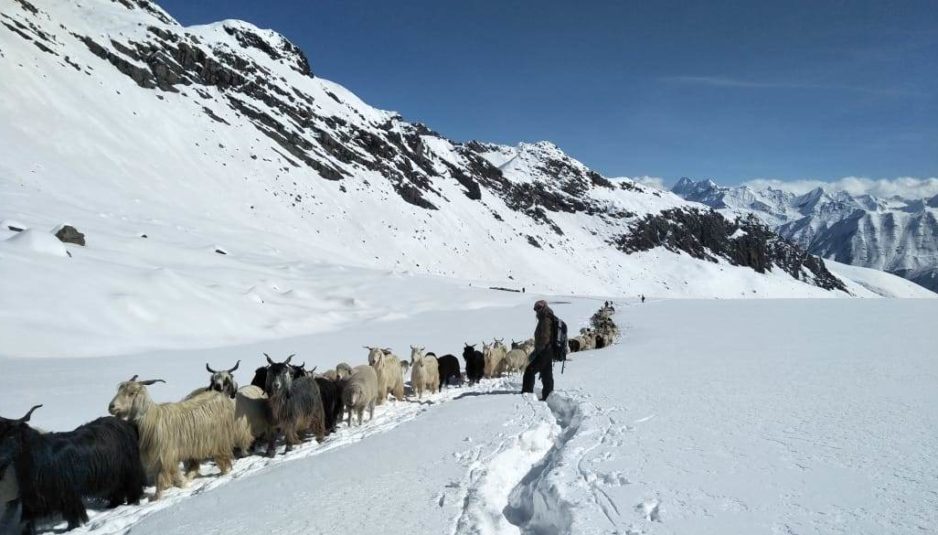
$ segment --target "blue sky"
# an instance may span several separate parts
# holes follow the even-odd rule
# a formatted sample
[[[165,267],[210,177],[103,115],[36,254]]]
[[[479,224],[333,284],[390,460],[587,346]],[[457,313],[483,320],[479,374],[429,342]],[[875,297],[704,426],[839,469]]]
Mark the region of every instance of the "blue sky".
[[[845,176],[885,177],[938,177],[938,3],[909,1],[672,2],[668,1],[491,1],[269,0],[163,0],[159,3],[185,25],[237,17],[284,34],[307,53],[314,73],[343,84],[373,105],[395,110],[456,140],[476,139],[506,143],[547,139],[608,176],[658,175],[670,183],[680,176],[711,178],[729,184],[755,178],[831,180]]]

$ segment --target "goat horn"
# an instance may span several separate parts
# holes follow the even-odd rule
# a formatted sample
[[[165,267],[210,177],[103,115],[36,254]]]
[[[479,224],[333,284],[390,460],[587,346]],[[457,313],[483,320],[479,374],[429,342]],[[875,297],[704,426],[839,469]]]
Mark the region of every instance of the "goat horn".
[[[235,366],[229,370],[227,371],[230,373],[232,373],[237,370],[240,364],[240,360],[238,360]]]
[[[206,363],[206,370],[210,373],[214,374],[217,373],[217,372],[210,367],[208,363]]]
[[[318,367],[318,365],[316,366],[314,366],[314,368],[308,371],[310,372],[307,372],[311,375],[313,374]]]
[[[166,383],[166,381],[161,379],[155,379],[151,380],[140,381],[138,382],[142,385],[147,386],[160,382],[158,383]]]
[[[40,404],[32,407],[26,414],[26,415],[19,419],[20,422],[25,423],[29,421],[33,412],[44,405]]]
[[[274,363],[270,356],[266,353],[264,353],[265,356],[267,360],[270,365],[273,365]]]
[[[128,382],[133,382],[137,380],[138,375],[136,374],[130,378]]]
[[[292,354],[287,357],[287,358],[284,362],[284,364],[288,364],[295,355],[296,354]]]

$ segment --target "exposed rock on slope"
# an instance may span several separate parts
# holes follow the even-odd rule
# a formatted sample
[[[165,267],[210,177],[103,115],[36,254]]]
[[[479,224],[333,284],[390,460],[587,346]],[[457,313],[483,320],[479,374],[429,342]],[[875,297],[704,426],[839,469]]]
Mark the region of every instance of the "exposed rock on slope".
[[[146,228],[151,246],[160,241],[159,223],[170,221],[206,243],[240,243],[243,235],[256,231],[278,255],[490,281],[517,280],[550,291],[603,293],[672,292],[670,281],[705,269],[683,269],[707,258],[753,269],[712,292],[740,295],[736,284],[765,286],[762,273],[777,265],[793,276],[788,281],[772,280],[778,295],[819,295],[819,289],[841,289],[819,261],[808,257],[792,268],[797,252],[762,230],[750,230],[756,238],[726,240],[742,224],[686,213],[687,201],[628,180],[609,180],[545,141],[511,147],[479,142],[458,143],[392,112],[372,108],[342,86],[315,76],[306,55],[282,35],[235,20],[185,28],[154,3],[144,0],[84,0],[80,2],[0,0],[0,79],[11,82],[3,85],[0,172],[3,216],[37,224],[36,206],[58,206],[59,214],[106,243],[98,224],[101,214],[120,214],[112,231],[137,236]],[[701,224],[719,230],[719,240],[694,243],[688,236],[701,236]],[[634,253],[649,249],[645,236],[656,236],[653,254]],[[671,254],[667,250],[694,250],[693,257]],[[670,240],[659,236],[665,221]],[[121,228],[119,221],[133,221],[133,228]],[[65,186],[82,183],[81,191]]]

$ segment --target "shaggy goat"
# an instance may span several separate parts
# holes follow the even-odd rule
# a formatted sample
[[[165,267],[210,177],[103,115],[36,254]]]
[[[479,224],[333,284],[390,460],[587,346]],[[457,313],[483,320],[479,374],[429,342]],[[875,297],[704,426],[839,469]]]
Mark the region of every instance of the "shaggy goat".
[[[17,484],[15,470],[12,464],[11,452],[4,453],[4,449],[12,449],[12,442],[8,448],[0,447],[0,534],[18,534],[24,531],[22,523],[22,505]]]
[[[236,432],[235,447],[240,449],[243,454],[253,452],[255,445],[260,441],[269,436],[272,431],[268,402],[268,398],[263,389],[253,385],[249,385],[238,389],[234,401],[234,412]]]
[[[251,384],[262,389],[262,390],[266,388],[268,370],[269,366],[261,366],[256,369]],[[305,372],[302,368],[305,364],[298,367],[291,366],[291,371],[295,379],[305,374]],[[269,357],[266,352],[262,354],[269,359]],[[296,354],[292,354],[287,358],[292,358]]]
[[[193,465],[197,472],[200,460],[212,458],[223,475],[230,471],[236,436],[234,420],[234,403],[222,393],[210,391],[183,401],[157,404],[151,398],[146,387],[158,382],[166,382],[161,379],[138,381],[136,375],[129,380],[120,383],[116,394],[108,408],[110,414],[126,419],[136,426],[139,436],[140,457],[147,474],[156,478],[155,500],[159,498],[164,490],[172,485],[183,487],[187,482],[179,471],[179,461],[187,461],[187,468],[191,473]]]
[[[280,429],[271,432],[268,441],[267,455],[271,457],[275,456],[275,443],[280,431],[284,433],[286,444],[285,453],[291,451],[294,445],[299,444],[301,435],[311,431],[320,443],[325,437],[325,417],[322,400],[316,380],[312,377],[305,376],[294,378],[294,370],[290,363],[292,355],[281,363],[276,363],[267,355],[269,366],[265,391],[268,397],[272,425]]]
[[[468,382],[472,384],[476,383],[484,377],[485,361],[483,353],[475,349],[475,345],[470,345],[466,342],[463,353],[463,358],[466,364],[466,374]]]
[[[325,424],[327,433],[335,433],[337,422],[342,419],[343,407],[341,393],[342,385],[343,381],[331,380],[324,377],[320,377],[315,379],[317,383],[321,396],[325,419]]]
[[[188,394],[184,399],[190,399],[204,392],[214,390],[222,393],[226,395],[230,398],[234,398],[238,389],[238,384],[234,378],[233,373],[239,367],[240,359],[232,369],[219,371],[213,370],[206,362],[206,370],[211,374],[209,383],[207,387],[201,387]]]
[[[344,362],[340,362],[335,368],[338,379],[343,379],[351,375],[352,371],[352,367],[348,364]]]
[[[330,369],[318,375],[319,378],[323,378],[331,381],[335,381],[339,379],[338,375],[335,369]]]
[[[498,376],[501,368],[501,362],[504,356],[500,350],[493,345],[483,343],[484,373],[484,377],[491,378]]]
[[[457,382],[461,376],[461,373],[459,361],[455,356],[449,354],[437,358],[438,364],[439,378],[440,382],[439,387],[441,388],[445,385],[449,384],[450,379],[455,379]]]
[[[404,394],[404,389],[403,370],[397,357],[392,354],[390,349],[385,349],[365,346],[369,351],[368,360],[369,364],[375,369],[378,381],[378,393],[377,404],[381,405],[386,401],[388,394],[392,394],[396,400],[401,401],[405,399]]]
[[[523,371],[528,366],[528,354],[522,349],[516,348],[509,351],[502,363],[502,373],[509,374]]]
[[[352,425],[353,412],[357,414],[358,420],[358,425],[362,425],[363,413],[366,407],[369,411],[369,420],[373,419],[374,410],[378,394],[378,379],[374,369],[369,365],[362,365],[354,368],[342,386],[342,400],[344,408],[348,411],[348,426]]]
[[[131,424],[113,417],[101,417],[69,432],[41,434],[27,424],[32,412],[42,405],[36,405],[24,417],[15,420],[0,418],[0,473],[5,473],[8,467],[13,467],[18,488],[21,522],[25,524],[25,532],[34,533],[36,521],[54,515],[61,515],[68,523],[68,529],[73,529],[89,520],[82,498],[102,498],[108,500],[108,507],[115,507],[125,503],[136,504],[142,496],[147,479],[139,456],[137,432]]]
[[[439,391],[440,381],[438,362],[435,356],[429,356],[424,353],[425,348],[419,347],[411,346],[412,351],[411,358],[412,365],[411,368],[411,384],[418,399],[422,398],[422,394],[426,391],[434,393]]]
[[[580,341],[576,337],[568,339],[568,347],[570,353],[574,353],[580,351]]]

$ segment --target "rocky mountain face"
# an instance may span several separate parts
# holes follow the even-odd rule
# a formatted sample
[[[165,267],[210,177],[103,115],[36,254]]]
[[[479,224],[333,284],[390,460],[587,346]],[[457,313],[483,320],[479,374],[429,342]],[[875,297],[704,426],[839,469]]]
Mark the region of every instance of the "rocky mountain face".
[[[774,188],[755,189],[748,186],[722,187],[710,180],[696,182],[683,177],[671,190],[687,200],[702,203],[731,217],[753,213],[781,236],[817,255],[844,263],[886,271],[901,276],[933,291],[938,291],[938,196],[922,199],[910,199],[898,197],[880,198],[870,195],[853,195],[845,191],[830,191],[819,187],[801,195]]]
[[[278,33],[233,20],[186,28],[149,0],[84,0],[79,2],[4,0],[0,20],[0,75],[4,80],[2,111],[7,119],[0,136],[17,144],[0,167],[0,178],[12,184],[28,175],[38,198],[57,197],[83,209],[108,203],[118,212],[131,203],[168,206],[179,213],[198,213],[267,231],[279,229],[344,261],[373,266],[489,280],[542,279],[553,289],[626,292],[644,288],[628,284],[621,274],[643,263],[641,250],[675,251],[674,262],[726,262],[760,274],[778,267],[799,283],[827,290],[845,290],[823,264],[758,225],[692,209],[679,197],[626,180],[608,180],[547,141],[510,146],[450,140],[424,125],[367,105],[344,87],[314,75],[306,54]],[[792,239],[805,244],[798,230],[785,230]]]

